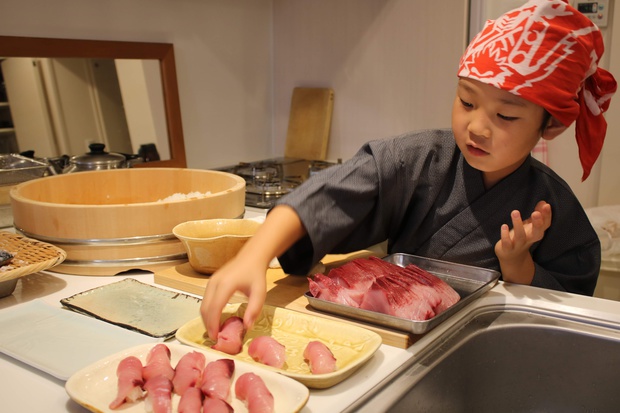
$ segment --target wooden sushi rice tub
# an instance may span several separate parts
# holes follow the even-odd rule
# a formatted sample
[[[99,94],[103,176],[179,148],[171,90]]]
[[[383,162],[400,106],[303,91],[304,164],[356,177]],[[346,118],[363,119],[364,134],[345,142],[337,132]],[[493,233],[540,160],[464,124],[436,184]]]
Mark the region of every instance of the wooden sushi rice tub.
[[[245,181],[237,175],[216,171],[175,168],[128,168],[57,175],[22,183],[10,190],[15,230],[28,237],[51,243],[66,251],[67,257],[61,264],[53,268],[55,272],[83,275],[114,275],[127,270],[136,269],[151,270],[188,260],[183,244],[171,233],[174,226],[185,221],[216,218],[238,218],[244,215]]]

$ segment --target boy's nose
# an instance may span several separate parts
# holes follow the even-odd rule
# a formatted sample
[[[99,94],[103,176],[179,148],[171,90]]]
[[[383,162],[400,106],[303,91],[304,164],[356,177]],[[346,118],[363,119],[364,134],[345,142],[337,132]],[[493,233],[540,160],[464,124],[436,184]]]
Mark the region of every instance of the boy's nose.
[[[480,137],[489,138],[491,133],[490,127],[489,126],[489,122],[488,118],[484,115],[480,113],[476,113],[471,115],[470,121],[468,125],[468,130],[470,133]]]

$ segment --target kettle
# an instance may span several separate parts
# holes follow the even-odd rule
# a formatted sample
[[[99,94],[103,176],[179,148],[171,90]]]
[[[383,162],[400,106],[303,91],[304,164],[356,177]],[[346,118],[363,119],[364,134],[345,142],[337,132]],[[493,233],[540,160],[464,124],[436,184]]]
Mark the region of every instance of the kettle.
[[[84,171],[92,171],[124,168],[128,167],[127,159],[124,155],[105,151],[105,144],[101,143],[91,143],[89,146],[90,151],[82,155],[72,156],[69,160],[69,164],[63,170],[63,174]]]

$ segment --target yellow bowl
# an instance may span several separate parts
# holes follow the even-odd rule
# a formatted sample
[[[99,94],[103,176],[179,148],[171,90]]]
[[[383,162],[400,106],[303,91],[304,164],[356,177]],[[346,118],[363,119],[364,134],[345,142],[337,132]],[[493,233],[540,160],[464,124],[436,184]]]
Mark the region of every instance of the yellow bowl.
[[[204,220],[189,221],[179,224],[173,228],[173,233],[183,244],[186,250],[190,264],[195,271],[202,273],[211,274],[236,255],[243,245],[253,236],[260,225],[257,221],[246,219],[208,219]]]

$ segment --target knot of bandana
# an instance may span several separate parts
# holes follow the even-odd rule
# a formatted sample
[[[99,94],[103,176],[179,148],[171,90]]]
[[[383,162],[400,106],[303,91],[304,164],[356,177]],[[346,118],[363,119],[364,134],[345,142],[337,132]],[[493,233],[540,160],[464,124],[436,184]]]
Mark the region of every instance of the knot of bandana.
[[[568,128],[576,120],[576,136],[583,172],[582,181],[587,178],[602,148],[607,126],[603,113],[608,109],[611,97],[615,92],[617,87],[614,76],[597,66],[604,50],[603,40],[599,29],[585,16],[561,0],[532,0],[521,7],[508,12],[494,21],[488,21],[483,29],[471,42],[460,61],[458,76],[470,78],[486,83],[520,96],[543,107],[555,118]]]

